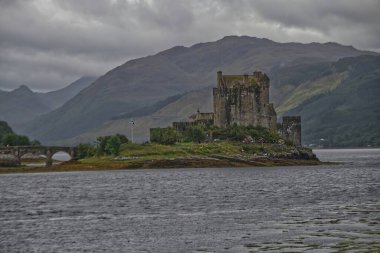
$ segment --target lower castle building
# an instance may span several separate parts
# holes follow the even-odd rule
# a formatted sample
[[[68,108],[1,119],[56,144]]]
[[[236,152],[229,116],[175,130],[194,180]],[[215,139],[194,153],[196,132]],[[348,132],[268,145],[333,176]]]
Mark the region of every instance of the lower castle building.
[[[301,116],[284,116],[281,124],[277,122],[277,115],[273,105],[269,99],[269,93],[270,81],[267,75],[264,73],[256,71],[251,75],[246,74],[242,75],[223,75],[221,71],[217,71],[217,87],[213,89],[213,113],[202,113],[198,110],[196,114],[190,116],[189,121],[183,122],[173,122],[173,128],[180,132],[185,131],[188,127],[201,124],[208,126],[213,125],[220,127],[227,127],[235,124],[243,126],[247,126],[251,125],[257,127],[262,127],[274,130],[280,132],[285,139],[291,141],[297,146],[301,146]]]

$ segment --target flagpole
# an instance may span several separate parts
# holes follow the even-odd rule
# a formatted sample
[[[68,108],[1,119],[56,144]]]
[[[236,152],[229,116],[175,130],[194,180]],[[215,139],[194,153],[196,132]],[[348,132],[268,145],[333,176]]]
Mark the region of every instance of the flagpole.
[[[134,135],[133,131],[134,127],[134,123],[132,123],[131,132],[132,143],[134,143]]]
[[[131,142],[134,143],[134,131],[133,133],[135,123],[133,119],[129,122],[131,125]]]

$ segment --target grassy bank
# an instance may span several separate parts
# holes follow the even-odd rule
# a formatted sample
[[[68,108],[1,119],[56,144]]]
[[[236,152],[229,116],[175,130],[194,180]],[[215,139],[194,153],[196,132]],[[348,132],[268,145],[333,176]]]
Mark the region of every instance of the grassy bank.
[[[319,160],[313,157],[311,150],[286,145],[268,144],[246,144],[239,142],[214,142],[210,143],[180,143],[172,145],[148,144],[137,144],[127,143],[122,145],[119,156],[96,156],[83,159],[78,161],[64,162],[48,168],[44,167],[6,167],[0,168],[0,173],[48,172],[77,171],[113,170],[124,169],[149,168],[174,168],[197,167],[241,167],[266,166],[316,165],[321,164]]]

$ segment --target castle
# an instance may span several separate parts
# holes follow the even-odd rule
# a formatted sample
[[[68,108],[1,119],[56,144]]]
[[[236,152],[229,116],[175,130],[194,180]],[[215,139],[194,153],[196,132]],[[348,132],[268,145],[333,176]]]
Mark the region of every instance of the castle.
[[[281,123],[277,123],[277,115],[273,105],[269,100],[269,94],[270,80],[266,74],[258,71],[254,72],[253,75],[243,74],[245,75],[223,75],[221,71],[217,71],[217,87],[213,89],[213,113],[202,113],[198,110],[196,114],[191,116],[187,122],[173,122],[173,128],[180,132],[185,130],[190,126],[202,124],[207,126],[211,125],[215,125],[219,127],[226,127],[235,124],[243,126],[247,126],[251,125],[257,127],[264,127],[281,133],[284,139],[291,141],[297,146],[301,146],[301,116],[284,116]]]
[[[253,75],[222,75],[221,70],[217,74],[217,87],[213,89],[214,125],[221,127],[226,127],[235,124],[245,126],[251,125],[257,127],[276,129],[277,125],[277,116],[272,103],[269,103],[269,77],[261,72],[254,72]]]

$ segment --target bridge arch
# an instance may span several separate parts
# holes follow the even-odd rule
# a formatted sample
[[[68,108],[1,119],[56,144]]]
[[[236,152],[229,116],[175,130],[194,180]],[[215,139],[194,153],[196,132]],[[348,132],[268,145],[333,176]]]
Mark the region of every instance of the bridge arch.
[[[72,160],[72,158],[71,154],[65,151],[58,151],[54,153],[53,152],[52,158],[53,160],[60,161],[68,161]]]
[[[46,154],[47,159],[46,164],[47,167],[52,166],[53,162],[53,155],[59,152],[63,152],[68,154],[71,158],[70,160],[76,160],[77,158],[77,152],[76,148],[72,147],[60,147],[57,146],[53,147],[47,147]]]
[[[35,155],[44,155],[46,158],[46,166],[48,167],[52,165],[53,163],[53,155],[59,152],[63,152],[67,153],[70,157],[69,161],[70,160],[76,160],[77,158],[77,149],[74,147],[69,147],[47,146],[14,146],[12,147],[4,147],[0,148],[0,154],[6,154],[14,157],[18,165],[21,165],[21,160],[24,155],[29,153]]]

